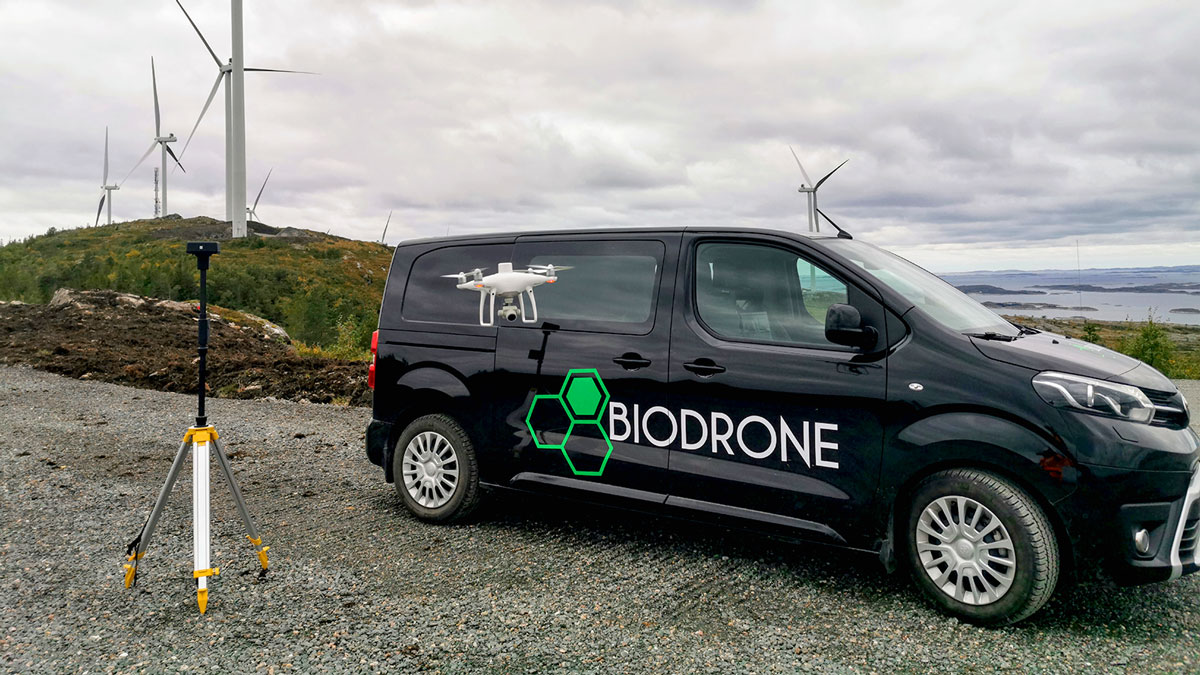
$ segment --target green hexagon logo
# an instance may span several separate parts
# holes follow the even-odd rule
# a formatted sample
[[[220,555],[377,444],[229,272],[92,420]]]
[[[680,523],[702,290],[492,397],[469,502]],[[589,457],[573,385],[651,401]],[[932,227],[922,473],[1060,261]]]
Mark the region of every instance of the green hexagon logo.
[[[570,435],[571,428],[574,423],[569,412],[558,395],[536,395],[525,418],[526,425],[537,447],[541,449],[562,449]]]
[[[537,448],[561,451],[572,473],[577,476],[601,476],[614,448],[601,421],[609,400],[609,394],[596,369],[572,369],[567,374],[558,395],[535,395],[525,419],[526,426]],[[602,456],[593,451],[598,448],[583,449],[589,443],[594,444],[601,440],[606,448]],[[579,462],[571,457],[574,452]],[[578,426],[580,433],[575,433]]]
[[[570,432],[565,440],[561,451],[572,473],[577,476],[601,476],[612,453],[613,446],[601,422],[577,422],[572,424]],[[604,443],[602,453],[598,442]]]
[[[607,405],[609,394],[596,369],[574,369],[568,372],[559,394],[565,403],[574,421],[599,422]]]

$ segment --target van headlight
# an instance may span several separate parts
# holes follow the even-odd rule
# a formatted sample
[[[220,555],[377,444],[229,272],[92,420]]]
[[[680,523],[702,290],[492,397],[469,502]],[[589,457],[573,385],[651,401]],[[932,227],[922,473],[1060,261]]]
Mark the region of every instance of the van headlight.
[[[1067,408],[1098,415],[1117,418],[1140,423],[1150,423],[1154,414],[1153,404],[1145,394],[1136,387],[1076,375],[1054,372],[1041,372],[1032,379],[1033,387],[1043,400],[1056,407]]]

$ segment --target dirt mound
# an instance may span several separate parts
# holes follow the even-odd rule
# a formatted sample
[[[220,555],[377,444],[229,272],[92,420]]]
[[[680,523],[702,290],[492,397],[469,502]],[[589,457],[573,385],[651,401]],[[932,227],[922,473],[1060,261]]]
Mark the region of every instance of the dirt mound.
[[[165,391],[195,393],[197,384],[197,314],[193,305],[107,291],[74,291],[60,289],[49,304],[0,303],[0,363],[29,365],[55,373]],[[367,364],[298,355],[281,328],[252,315],[215,308],[210,312],[211,326],[207,389],[210,395],[228,398],[274,398],[369,406],[371,398],[366,382]]]

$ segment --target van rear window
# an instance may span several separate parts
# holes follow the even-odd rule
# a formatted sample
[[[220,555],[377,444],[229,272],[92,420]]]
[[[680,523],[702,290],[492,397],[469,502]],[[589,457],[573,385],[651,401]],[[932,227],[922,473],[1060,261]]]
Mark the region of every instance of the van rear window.
[[[510,244],[488,244],[453,246],[439,248],[421,255],[413,263],[405,290],[401,314],[406,321],[470,325],[479,325],[478,294],[457,289],[455,279],[442,277],[447,274],[468,273],[478,267],[486,274],[495,273],[498,263],[508,261],[513,250]]]
[[[539,322],[550,321],[566,329],[645,334],[653,327],[655,303],[665,246],[658,240],[601,241],[585,240],[568,242],[518,242],[514,256],[514,267],[520,269],[527,265],[550,265],[573,268],[559,273],[556,284],[536,289]]]

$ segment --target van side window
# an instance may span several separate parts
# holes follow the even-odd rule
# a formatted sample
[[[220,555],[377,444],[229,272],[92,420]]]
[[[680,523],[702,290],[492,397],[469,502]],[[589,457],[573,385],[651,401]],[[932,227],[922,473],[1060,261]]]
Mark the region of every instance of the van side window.
[[[413,263],[405,289],[401,313],[404,320],[409,321],[452,324],[475,325],[479,324],[478,294],[457,289],[455,279],[441,277],[446,274],[469,273],[476,268],[481,268],[484,274],[495,273],[498,263],[509,260],[512,249],[510,244],[485,244],[441,247],[420,255]]]
[[[702,243],[697,247],[695,289],[697,312],[703,323],[718,336],[738,340],[779,343],[822,348],[845,349],[827,341],[824,335],[826,311],[831,304],[847,302],[847,286],[824,270],[788,250],[766,245],[735,243]]]
[[[513,259],[515,269],[522,269],[527,265],[550,265],[573,268],[558,273],[556,283],[535,289],[539,322],[549,321],[560,325],[563,329],[638,334],[648,333],[653,327],[655,306],[665,248],[662,242],[655,240],[627,240],[623,241],[518,242]]]

